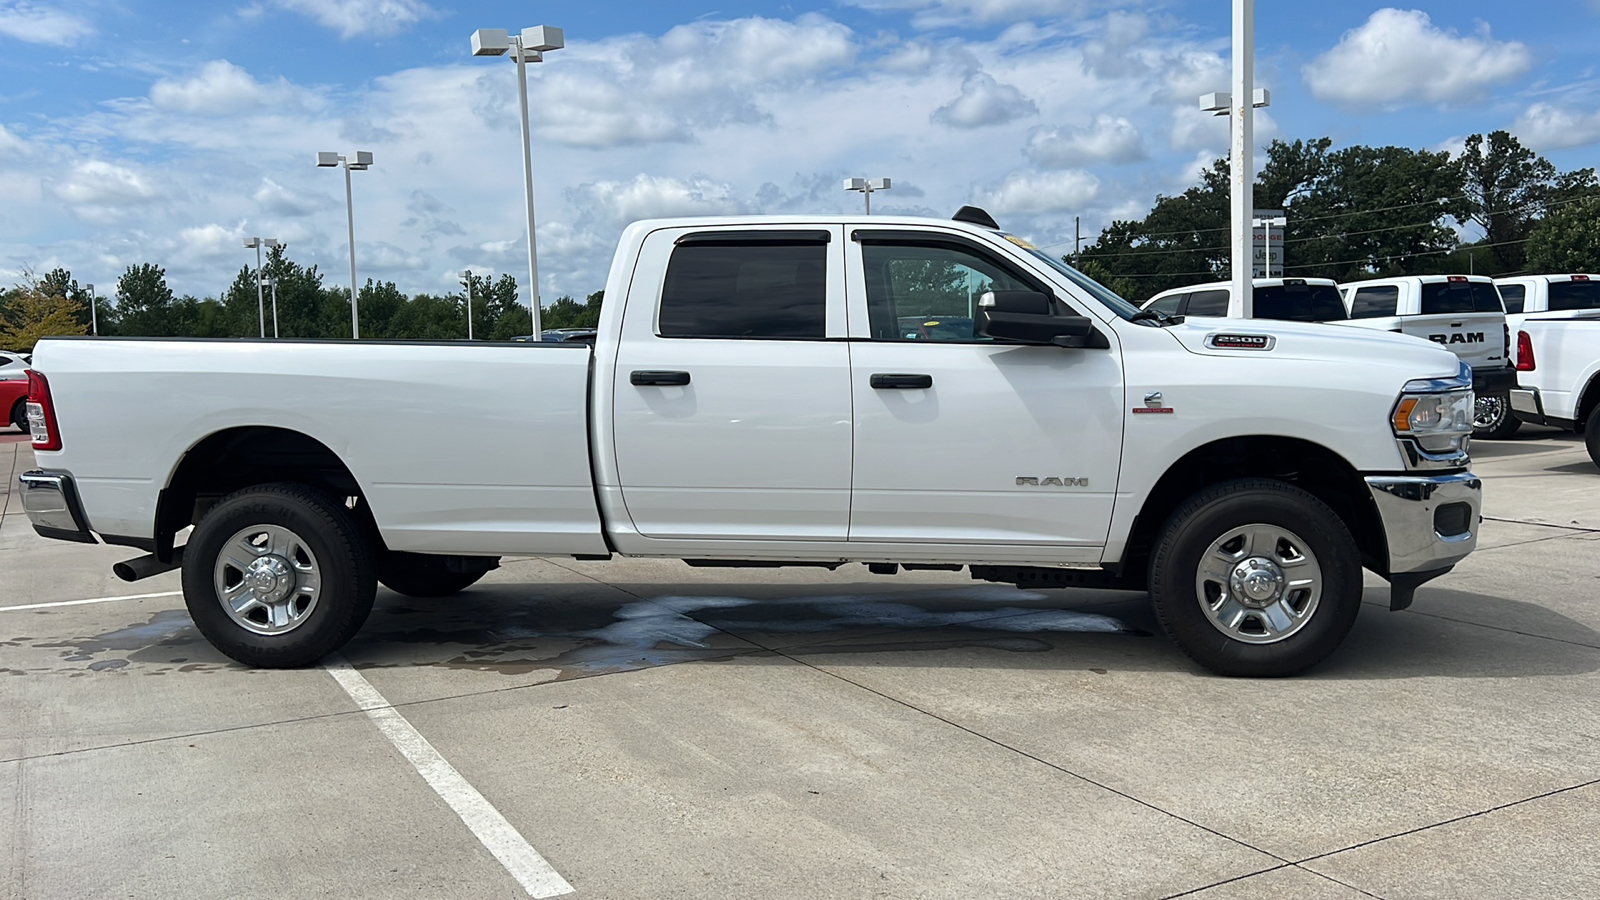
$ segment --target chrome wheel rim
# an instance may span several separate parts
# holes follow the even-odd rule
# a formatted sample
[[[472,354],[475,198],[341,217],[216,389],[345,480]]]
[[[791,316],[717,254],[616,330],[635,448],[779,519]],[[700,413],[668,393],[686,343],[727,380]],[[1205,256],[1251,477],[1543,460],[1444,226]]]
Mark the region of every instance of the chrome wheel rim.
[[[1290,638],[1310,622],[1319,604],[1323,586],[1323,575],[1317,557],[1296,533],[1277,525],[1253,524],[1231,529],[1211,543],[1203,555],[1196,576],[1197,599],[1210,624],[1229,638],[1250,644],[1271,644]]]
[[[1478,430],[1488,430],[1497,426],[1507,414],[1506,403],[1504,398],[1497,396],[1478,396],[1475,400],[1473,427]]]
[[[277,635],[289,632],[303,624],[316,608],[320,596],[321,574],[316,556],[302,538],[289,529],[275,525],[255,525],[240,530],[225,542],[214,566],[214,584],[218,600],[231,619],[246,630],[263,635]]]

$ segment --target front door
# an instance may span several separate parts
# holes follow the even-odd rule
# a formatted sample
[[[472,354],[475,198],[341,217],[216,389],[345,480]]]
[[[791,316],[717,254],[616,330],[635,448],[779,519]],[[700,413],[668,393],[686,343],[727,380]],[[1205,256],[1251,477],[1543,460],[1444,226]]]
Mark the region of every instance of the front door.
[[[754,540],[843,540],[847,534],[852,434],[848,344],[834,339],[844,334],[842,259],[838,225],[784,230],[662,230],[647,237],[632,284],[652,287],[628,297],[615,372],[613,405],[615,449],[623,503],[639,534],[652,538]]]
[[[922,543],[974,543],[1053,548],[1056,559],[1097,559],[1109,527],[1121,456],[1123,389],[1117,351],[1001,343],[973,334],[975,299],[988,290],[1036,290],[1058,295],[1046,283],[967,238],[910,232],[861,230],[848,245],[852,254],[851,319],[864,315],[870,334],[865,339],[853,329],[851,374],[856,438],[850,536],[851,541]]]

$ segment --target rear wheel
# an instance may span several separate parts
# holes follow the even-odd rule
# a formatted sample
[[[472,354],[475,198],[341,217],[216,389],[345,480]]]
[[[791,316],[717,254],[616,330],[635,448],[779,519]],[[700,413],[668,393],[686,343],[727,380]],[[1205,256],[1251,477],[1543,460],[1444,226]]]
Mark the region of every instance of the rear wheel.
[[[26,398],[21,398],[16,401],[10,412],[10,422],[24,433],[28,433],[30,430],[27,417],[26,404]]]
[[[1327,657],[1346,637],[1359,611],[1362,590],[1358,550],[1348,530],[1331,509],[1309,493],[1282,482],[1252,479],[1226,482],[1208,488],[1181,505],[1164,526],[1151,561],[1150,593],[1163,628],[1184,652],[1205,667],[1221,675],[1267,677],[1300,673]]]
[[[1514,434],[1520,427],[1521,422],[1513,413],[1510,402],[1509,392],[1494,393],[1476,397],[1473,425],[1473,437],[1480,439],[1505,439]]]
[[[1585,424],[1584,433],[1586,448],[1592,460],[1596,465],[1600,467],[1600,405],[1589,413]]]
[[[219,651],[246,665],[268,668],[307,667],[345,644],[360,628],[372,608],[376,587],[370,550],[357,523],[340,504],[303,485],[282,483],[246,488],[223,499],[196,525],[184,552],[182,580],[186,605],[198,629]]]
[[[387,552],[379,562],[377,578],[380,583],[397,593],[416,598],[434,598],[450,596],[474,584],[486,574],[487,568],[476,571],[451,571],[447,557],[401,552]]]

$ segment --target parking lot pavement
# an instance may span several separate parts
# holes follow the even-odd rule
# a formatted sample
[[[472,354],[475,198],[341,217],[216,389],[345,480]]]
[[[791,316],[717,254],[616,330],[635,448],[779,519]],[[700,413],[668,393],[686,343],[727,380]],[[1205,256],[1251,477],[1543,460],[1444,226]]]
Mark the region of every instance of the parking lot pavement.
[[[1600,868],[1584,837],[1600,831],[1600,510],[1600,475],[1574,437],[1530,428],[1515,440],[1474,446],[1487,497],[1479,550],[1448,576],[1422,587],[1411,610],[1389,614],[1385,586],[1369,577],[1366,608],[1342,650],[1307,677],[1269,682],[1215,678],[1198,670],[1162,637],[1142,598],[1112,592],[1015,590],[944,572],[876,578],[862,570],[703,570],[672,561],[513,560],[450,601],[415,601],[382,591],[370,621],[342,655],[375,694],[355,693],[327,670],[252,672],[221,658],[191,627],[172,573],[127,586],[108,567],[132,551],[38,540],[7,493],[0,498],[0,899],[105,896],[524,897],[550,891],[517,872],[495,820],[582,897],[1128,897],[1275,898],[1576,897],[1593,895]],[[31,456],[16,442],[0,446],[7,488]]]

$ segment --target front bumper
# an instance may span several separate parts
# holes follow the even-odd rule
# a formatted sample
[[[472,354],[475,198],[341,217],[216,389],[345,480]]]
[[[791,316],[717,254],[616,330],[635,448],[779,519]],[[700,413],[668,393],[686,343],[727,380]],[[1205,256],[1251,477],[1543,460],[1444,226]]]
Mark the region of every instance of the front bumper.
[[[1403,609],[1411,603],[1411,592],[1420,584],[1446,572],[1475,549],[1481,514],[1482,480],[1468,472],[1436,475],[1368,476],[1365,480],[1384,529],[1388,554],[1388,577],[1392,586],[1391,609]]]
[[[19,476],[22,506],[37,533],[44,537],[86,543],[98,543],[90,532],[71,474],[33,469]]]

